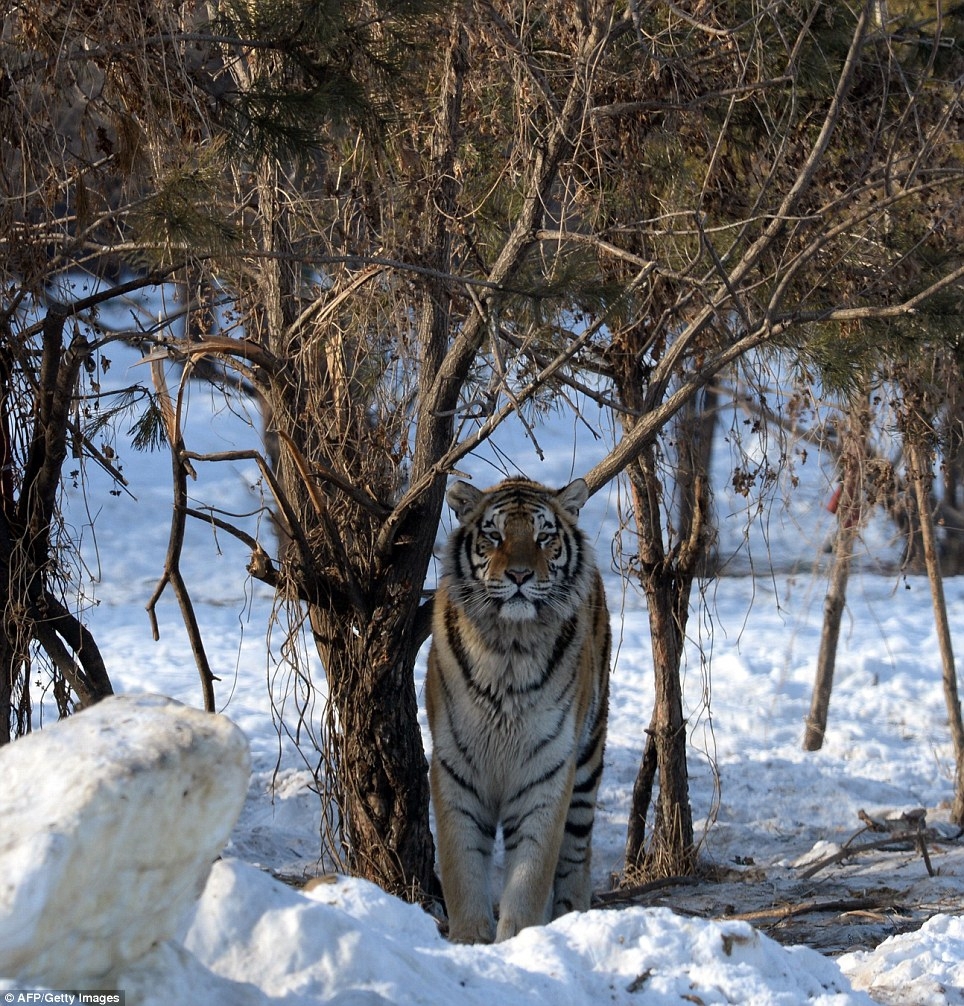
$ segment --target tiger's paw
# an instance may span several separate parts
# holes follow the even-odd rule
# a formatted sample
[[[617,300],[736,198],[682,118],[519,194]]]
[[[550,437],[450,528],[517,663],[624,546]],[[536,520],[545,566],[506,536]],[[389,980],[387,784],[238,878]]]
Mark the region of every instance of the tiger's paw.
[[[491,917],[477,917],[468,919],[450,919],[448,937],[449,941],[453,943],[476,944],[491,944],[496,936],[496,929],[494,921]]]
[[[510,913],[500,916],[495,939],[497,943],[513,938],[526,927],[543,924],[545,920],[540,917],[536,917],[525,919]]]

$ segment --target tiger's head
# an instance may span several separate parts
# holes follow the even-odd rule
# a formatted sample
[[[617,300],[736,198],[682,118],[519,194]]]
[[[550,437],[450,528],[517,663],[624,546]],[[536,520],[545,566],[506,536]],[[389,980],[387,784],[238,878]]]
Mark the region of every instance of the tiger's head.
[[[489,613],[511,622],[532,621],[549,614],[567,615],[581,592],[591,560],[582,534],[575,524],[578,514],[588,497],[588,487],[581,478],[557,491],[523,478],[512,478],[484,491],[459,480],[449,488],[446,498],[460,522],[450,541],[446,567],[451,591],[470,616]]]

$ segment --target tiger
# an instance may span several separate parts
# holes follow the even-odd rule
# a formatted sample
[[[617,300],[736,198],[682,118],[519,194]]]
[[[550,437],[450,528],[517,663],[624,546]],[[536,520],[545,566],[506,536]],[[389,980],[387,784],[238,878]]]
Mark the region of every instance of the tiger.
[[[432,619],[432,637],[426,676],[426,706],[432,743],[430,787],[435,815],[439,873],[453,943],[502,942],[529,926],[542,924],[567,912],[588,910],[591,896],[591,839],[607,729],[611,633],[603,582],[587,539],[575,522],[589,494],[585,480],[577,479],[558,491],[524,478],[511,478],[485,491],[456,480],[445,495],[459,522],[444,547]],[[490,883],[494,842],[501,825],[504,851],[504,880],[496,926]]]

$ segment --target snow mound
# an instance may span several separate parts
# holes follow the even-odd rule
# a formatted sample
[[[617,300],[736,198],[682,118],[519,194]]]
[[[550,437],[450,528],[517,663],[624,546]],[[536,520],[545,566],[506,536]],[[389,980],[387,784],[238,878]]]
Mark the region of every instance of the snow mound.
[[[225,980],[259,986],[267,1001],[291,1005],[330,1003],[340,1006],[429,1004],[582,1006],[589,1003],[678,1004],[682,1002],[752,1006],[865,1006],[873,1000],[853,990],[834,962],[806,948],[784,948],[744,923],[683,918],[663,909],[635,908],[567,915],[548,926],[529,929],[501,945],[475,947],[449,944],[438,934],[434,921],[420,909],[389,896],[366,881],[339,877],[305,892],[294,890],[239,860],[216,863],[183,944],[195,958]]]
[[[227,718],[200,712],[158,696],[111,697],[75,716],[0,749],[0,777],[5,781],[0,800],[0,975],[62,988],[109,987],[122,971],[174,935],[204,887],[211,863],[227,840],[242,807],[250,774],[247,740]]]
[[[838,962],[855,987],[867,990],[878,1003],[896,1006],[947,1006],[964,1003],[964,917],[939,915],[931,918],[917,932],[891,937],[872,951],[859,951],[842,956]]]

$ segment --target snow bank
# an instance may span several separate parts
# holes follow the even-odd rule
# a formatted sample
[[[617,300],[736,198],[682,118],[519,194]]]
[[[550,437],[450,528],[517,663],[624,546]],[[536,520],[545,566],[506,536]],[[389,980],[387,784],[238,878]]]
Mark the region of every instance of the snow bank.
[[[420,909],[389,896],[365,881],[338,877],[307,892],[295,891],[239,860],[217,862],[184,943],[194,956],[226,980],[256,984],[269,999],[294,1006],[322,1003],[408,1006],[427,1004],[476,1006],[583,1006],[590,1003],[665,1005],[687,1002],[749,1006],[864,1006],[873,1000],[852,990],[835,963],[806,948],[785,949],[742,922],[716,922],[679,917],[664,909],[635,908],[570,915],[496,946],[453,946],[441,938],[432,919]]]
[[[248,745],[241,731],[224,717],[206,714],[158,696],[112,697],[81,713],[0,749],[0,777],[5,781],[0,801],[0,975],[53,987],[107,987],[124,969],[175,934],[203,889],[212,862],[226,841],[243,805],[249,777]]]
[[[888,938],[873,951],[855,952],[841,957],[838,962],[855,987],[867,990],[878,1003],[896,1006],[948,1006],[952,1004],[964,1004],[964,917],[940,915],[931,918],[916,932]]]

